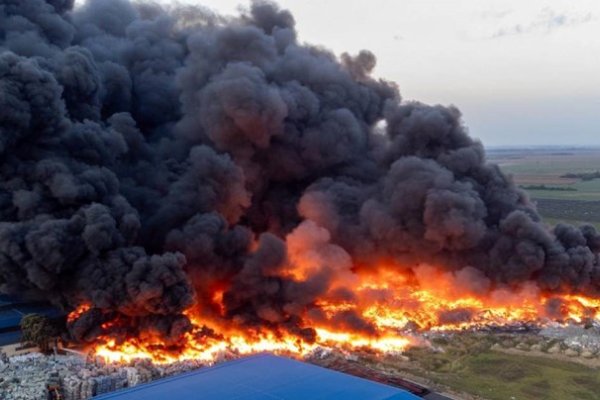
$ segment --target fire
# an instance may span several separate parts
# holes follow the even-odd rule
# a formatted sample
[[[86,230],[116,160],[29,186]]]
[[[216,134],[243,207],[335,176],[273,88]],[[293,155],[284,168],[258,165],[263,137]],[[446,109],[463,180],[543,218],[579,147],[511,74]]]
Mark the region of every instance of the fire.
[[[91,305],[86,303],[84,303],[79,306],[67,316],[67,322],[70,323],[74,322],[78,319],[85,313],[91,309]]]
[[[160,364],[193,359],[210,363],[217,359],[221,355],[228,351],[234,354],[241,355],[268,352],[301,356],[307,354],[317,348],[326,345],[350,349],[367,348],[383,352],[401,352],[411,343],[410,339],[402,337],[390,337],[379,339],[370,339],[347,333],[334,333],[323,330],[319,330],[318,336],[320,345],[303,342],[292,336],[280,338],[268,334],[262,337],[250,339],[242,335],[233,336],[223,340],[206,343],[199,343],[186,335],[186,349],[179,354],[171,354],[167,352],[153,350],[135,339],[118,345],[112,340],[94,347],[93,354],[102,358],[109,362],[129,362],[136,359],[149,359],[155,363]]]
[[[552,321],[581,323],[590,320],[600,320],[600,300],[580,295],[566,295],[543,293],[532,283],[526,283],[517,288],[499,288],[478,293],[461,285],[459,277],[451,273],[441,273],[429,266],[416,270],[415,276],[396,273],[397,269],[380,268],[377,273],[361,273],[353,289],[354,301],[342,300],[333,296],[327,296],[307,308],[303,321],[306,326],[314,329],[315,336],[310,339],[284,329],[279,330],[272,327],[250,328],[238,327],[225,317],[223,299],[225,290],[220,288],[212,294],[213,310],[205,315],[198,309],[190,309],[186,313],[193,326],[176,344],[168,344],[161,338],[150,335],[118,341],[107,334],[93,346],[92,353],[112,362],[128,362],[135,359],[149,359],[156,363],[167,363],[192,359],[210,363],[225,354],[242,355],[265,351],[302,357],[318,348],[334,348],[351,351],[361,349],[377,353],[401,352],[419,340],[411,332],[426,330],[459,330],[527,323],[541,326]],[[355,326],[339,322],[338,317],[348,313],[357,316],[363,325]],[[83,304],[68,316],[68,322],[74,321],[91,308]],[[101,326],[109,332],[112,325],[109,321]]]
[[[277,335],[268,331],[255,334],[251,334],[240,332],[224,337],[204,337],[200,338],[198,324],[195,329],[184,335],[185,345],[180,353],[174,353],[170,352],[160,345],[134,338],[118,345],[114,339],[108,339],[105,343],[94,345],[93,354],[100,357],[109,362],[129,362],[136,359],[148,359],[157,364],[164,364],[191,359],[210,363],[227,353],[242,355],[267,352],[297,356],[303,356],[320,347],[333,347],[351,350],[356,349],[368,349],[385,353],[396,352],[401,353],[414,339],[397,335],[391,335],[375,338],[349,332],[333,332],[326,329],[317,329],[317,339],[312,343],[289,334]],[[193,323],[200,324],[199,320]]]

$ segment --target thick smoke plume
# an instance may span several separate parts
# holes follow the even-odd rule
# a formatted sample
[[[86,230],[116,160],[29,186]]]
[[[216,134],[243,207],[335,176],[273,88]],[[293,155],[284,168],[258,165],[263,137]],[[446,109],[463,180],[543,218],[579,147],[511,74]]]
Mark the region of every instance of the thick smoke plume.
[[[120,316],[116,329],[151,329],[173,338],[190,328],[183,311],[194,305],[204,313],[216,312],[212,296],[221,289],[225,316],[239,326],[273,326],[308,337],[315,334],[303,321],[305,314],[316,320],[328,318],[314,305],[318,298],[352,299],[356,274],[392,262],[403,273],[414,273],[422,263],[453,273],[477,291],[512,288],[531,281],[542,291],[596,293],[600,290],[600,236],[592,226],[546,228],[523,192],[494,165],[487,163],[481,143],[469,138],[457,108],[402,101],[395,84],[370,77],[376,58],[368,51],[337,57],[325,49],[298,42],[292,15],[270,3],[256,2],[240,17],[226,18],[199,7],[170,7],[119,0],[91,0],[73,10],[73,0],[1,0],[0,11],[0,292],[25,294],[50,300],[68,310],[86,302],[92,309],[70,327],[75,338],[90,339],[101,332],[101,322]],[[371,327],[351,312],[338,312],[330,322],[369,331]]]

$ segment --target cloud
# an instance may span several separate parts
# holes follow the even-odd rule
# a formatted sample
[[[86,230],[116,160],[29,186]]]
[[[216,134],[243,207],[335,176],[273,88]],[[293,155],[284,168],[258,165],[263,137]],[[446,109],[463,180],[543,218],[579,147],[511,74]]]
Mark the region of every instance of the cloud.
[[[489,38],[498,38],[510,36],[534,33],[538,33],[547,34],[561,28],[580,25],[591,21],[595,17],[590,13],[579,15],[575,15],[568,13],[558,13],[550,8],[545,7],[538,15],[534,21],[525,24],[519,23],[513,25],[500,28],[493,33]]]
[[[514,13],[514,10],[508,9],[494,10],[496,9],[491,9],[483,11],[480,15],[484,19],[502,19],[507,16]]]

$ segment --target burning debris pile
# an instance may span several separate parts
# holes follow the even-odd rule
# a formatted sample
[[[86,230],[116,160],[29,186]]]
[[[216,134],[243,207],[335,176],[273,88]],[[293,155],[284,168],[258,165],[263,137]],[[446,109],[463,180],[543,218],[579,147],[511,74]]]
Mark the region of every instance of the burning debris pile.
[[[256,2],[239,17],[224,17],[197,6],[163,6],[119,0],[91,0],[73,10],[73,0],[4,0],[0,12],[0,291],[49,300],[71,312],[67,325],[72,340],[88,342],[109,359],[145,357],[162,363],[188,358],[209,359],[225,346],[243,353],[269,349],[303,353],[318,345],[402,349],[411,342],[399,329],[441,329],[524,320],[582,321],[599,317],[600,236],[592,226],[545,226],[529,200],[497,166],[487,163],[481,143],[469,137],[456,108],[402,101],[396,84],[372,77],[376,59],[369,51],[338,57],[323,48],[298,42],[292,15],[270,3]]]
[[[432,390],[445,391],[449,388],[418,372],[424,368],[428,373],[441,373],[450,360],[463,359],[466,355],[489,351],[507,353],[524,357],[549,357],[570,362],[566,368],[573,368],[571,361],[596,368],[600,367],[600,325],[584,328],[578,325],[565,325],[551,324],[546,328],[534,331],[508,332],[504,330],[484,332],[477,330],[468,330],[448,332],[430,331],[422,334],[420,347],[413,347],[403,354],[382,353],[369,347],[364,347],[348,350],[341,347],[315,347],[300,357],[303,361],[405,389],[419,395],[425,395]],[[56,388],[64,400],[84,400],[96,395],[130,387],[240,357],[239,353],[223,350],[208,361],[197,359],[175,361],[165,364],[147,359],[135,359],[109,363],[103,356],[88,357],[52,355],[46,356],[36,353],[0,359],[0,398],[4,400],[22,400],[45,399],[49,388]],[[458,353],[458,358],[445,353]]]

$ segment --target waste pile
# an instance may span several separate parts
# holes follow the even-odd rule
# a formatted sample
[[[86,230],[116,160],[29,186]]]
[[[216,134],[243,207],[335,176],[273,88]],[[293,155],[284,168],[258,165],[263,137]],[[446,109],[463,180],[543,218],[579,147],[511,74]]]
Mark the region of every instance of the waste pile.
[[[52,388],[56,388],[63,400],[81,400],[88,399],[96,395],[134,386],[160,378],[185,372],[206,366],[203,362],[192,360],[177,362],[167,365],[155,365],[147,360],[138,360],[128,364],[107,364],[99,360],[92,360],[77,356],[69,355],[53,355],[47,356],[37,353],[31,353],[26,355],[0,358],[0,400],[46,400],[51,397]]]
[[[540,331],[539,335],[555,345],[548,350],[552,353],[555,348],[557,352],[561,350],[567,355],[572,357],[579,356],[586,358],[595,358],[600,357],[600,327],[596,325],[591,327],[584,327],[573,325],[569,326],[551,326]]]

